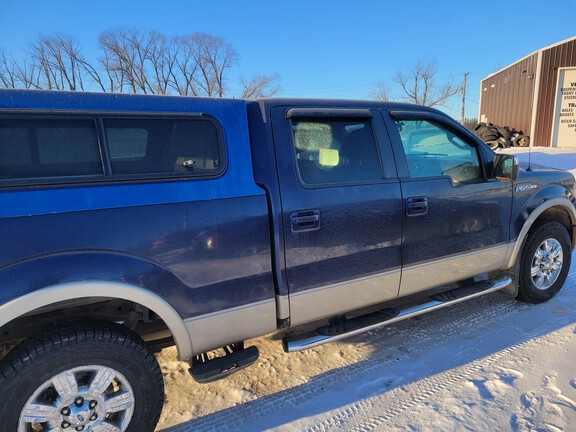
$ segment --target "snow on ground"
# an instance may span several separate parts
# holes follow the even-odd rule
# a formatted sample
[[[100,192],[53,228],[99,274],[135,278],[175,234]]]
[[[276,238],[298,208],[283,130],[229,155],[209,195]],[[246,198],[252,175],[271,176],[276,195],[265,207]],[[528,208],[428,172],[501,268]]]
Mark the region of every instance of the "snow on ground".
[[[196,384],[186,371],[187,365],[176,360],[174,348],[164,350],[159,359],[165,377],[167,401],[157,430],[167,432],[210,431],[305,431],[353,430],[362,431],[572,431],[576,430],[576,266],[574,263],[564,288],[553,300],[541,305],[524,304],[497,293],[385,327],[376,331],[299,353],[284,354],[278,336],[268,336],[252,341],[261,351],[260,360],[253,366],[222,381],[204,385]],[[546,149],[534,148],[530,155],[532,162],[571,170],[576,176],[576,150]],[[522,161],[528,159],[527,149],[512,149]]]

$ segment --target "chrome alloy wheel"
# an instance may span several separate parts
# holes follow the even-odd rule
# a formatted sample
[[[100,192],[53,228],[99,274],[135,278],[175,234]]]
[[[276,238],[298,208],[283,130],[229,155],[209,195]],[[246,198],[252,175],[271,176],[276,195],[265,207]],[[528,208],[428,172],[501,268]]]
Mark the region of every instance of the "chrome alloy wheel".
[[[550,238],[543,241],[537,249],[531,263],[531,276],[534,286],[540,290],[545,290],[551,287],[557,279],[561,271],[563,264],[563,252],[562,247],[559,241],[553,238]]]
[[[74,368],[62,372],[48,380],[35,391],[25,404],[19,418],[18,432],[61,431],[70,431],[119,432],[126,431],[131,420],[134,409],[134,393],[127,379],[116,370],[102,366],[89,365]]]

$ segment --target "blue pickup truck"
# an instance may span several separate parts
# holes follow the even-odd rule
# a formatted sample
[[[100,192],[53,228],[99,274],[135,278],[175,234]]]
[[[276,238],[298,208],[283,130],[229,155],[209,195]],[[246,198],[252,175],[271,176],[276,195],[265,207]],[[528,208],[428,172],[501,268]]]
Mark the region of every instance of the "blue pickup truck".
[[[200,383],[223,378],[255,362],[259,354],[256,346],[245,346],[244,340],[279,331],[287,352],[310,348],[498,290],[534,304],[553,298],[565,281],[576,239],[575,178],[565,171],[519,166],[514,156],[497,154],[467,130],[437,110],[407,104],[353,101],[275,99],[255,101],[160,96],[0,90],[0,431],[153,431],[163,407],[163,378],[154,353],[175,344],[181,361],[189,362],[191,375]]]

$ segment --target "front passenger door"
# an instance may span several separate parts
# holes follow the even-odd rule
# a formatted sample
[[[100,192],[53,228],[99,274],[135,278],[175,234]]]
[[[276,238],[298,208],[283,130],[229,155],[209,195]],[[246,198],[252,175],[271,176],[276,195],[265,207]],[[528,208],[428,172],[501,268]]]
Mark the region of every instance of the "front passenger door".
[[[499,268],[503,265],[509,240],[509,224],[511,208],[511,184],[486,177],[479,145],[441,115],[432,113],[409,113],[395,112],[388,122],[399,157],[399,169],[404,168],[404,176],[400,179],[404,204],[404,218],[402,253],[403,268],[400,295],[405,295],[455,282]]]

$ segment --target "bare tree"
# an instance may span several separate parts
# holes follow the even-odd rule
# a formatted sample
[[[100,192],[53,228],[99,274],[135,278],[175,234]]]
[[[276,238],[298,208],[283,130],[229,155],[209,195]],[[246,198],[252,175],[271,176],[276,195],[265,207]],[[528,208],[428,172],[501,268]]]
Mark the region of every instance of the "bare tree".
[[[40,71],[34,60],[26,59],[20,62],[12,57],[8,58],[3,50],[0,55],[0,81],[3,86],[7,88],[14,88],[37,89],[43,88],[40,82]]]
[[[50,36],[41,36],[31,44],[29,59],[16,67],[19,72],[21,84],[26,88],[34,87],[47,89],[70,90],[86,90],[88,86],[95,83],[100,89],[104,90],[100,76],[95,68],[81,54],[79,46],[72,36],[57,34]]]
[[[8,59],[4,51],[0,51],[0,84],[5,88],[16,88],[18,81],[16,72],[15,63],[12,59]]]
[[[435,80],[437,71],[437,65],[435,61],[424,61],[420,60],[410,68],[407,73],[398,73],[394,80],[399,85],[406,96],[404,99],[416,104],[430,106],[443,105],[447,99],[461,91],[461,86],[452,82],[451,80],[441,84],[437,84]]]
[[[43,83],[48,89],[69,90],[83,90],[83,84],[78,60],[79,50],[76,44],[70,36],[55,35],[53,36],[43,36],[38,39],[32,44],[30,53],[36,64],[39,68],[43,79]]]
[[[146,71],[146,64],[149,54],[149,46],[145,36],[141,31],[134,29],[122,29],[118,30],[113,30],[102,33],[99,37],[99,43],[105,55],[101,60],[101,64],[105,68],[107,77],[112,82],[109,88],[113,91],[118,91],[123,92],[127,88],[130,93],[154,93],[147,76]]]
[[[278,83],[280,77],[276,74],[271,76],[266,75],[260,76],[255,76],[248,80],[241,79],[242,89],[241,99],[253,99],[276,96],[280,90]]]
[[[184,36],[168,37],[157,32],[142,31],[137,29],[117,29],[101,33],[98,39],[102,54],[97,63],[92,64],[83,57],[79,46],[73,37],[59,34],[39,37],[31,45],[28,57],[21,61],[10,58],[0,49],[0,86],[15,88],[33,88],[53,90],[84,90],[96,88],[104,92],[122,92],[152,94],[169,94],[175,92],[181,95],[223,97],[227,95],[227,84],[231,70],[238,61],[238,56],[232,46],[219,37],[204,33],[196,33]],[[242,82],[242,97],[253,98],[277,95],[279,88],[277,75],[263,75]]]
[[[170,41],[167,37],[156,32],[152,32],[149,36],[148,41],[148,54],[147,59],[149,62],[152,70],[151,85],[153,93],[165,95],[169,93],[171,81],[178,54],[178,47],[174,40]]]
[[[198,53],[195,41],[192,35],[186,35],[184,36],[178,36],[174,38],[174,42],[177,47],[177,53],[171,75],[171,86],[181,95],[188,95],[197,96],[201,94],[197,84],[197,75],[199,72],[199,65],[197,61]]]
[[[381,82],[376,85],[375,91],[374,89],[373,94],[373,96],[375,100],[382,101],[387,101],[391,100],[390,93],[390,91],[388,87],[385,83]]]
[[[188,83],[187,88],[195,95],[214,97],[225,97],[227,76],[229,69],[236,64],[238,57],[235,50],[221,38],[204,33],[195,33],[191,35],[182,37],[178,39],[181,46],[182,59],[178,62],[178,69],[182,75],[183,82]]]

